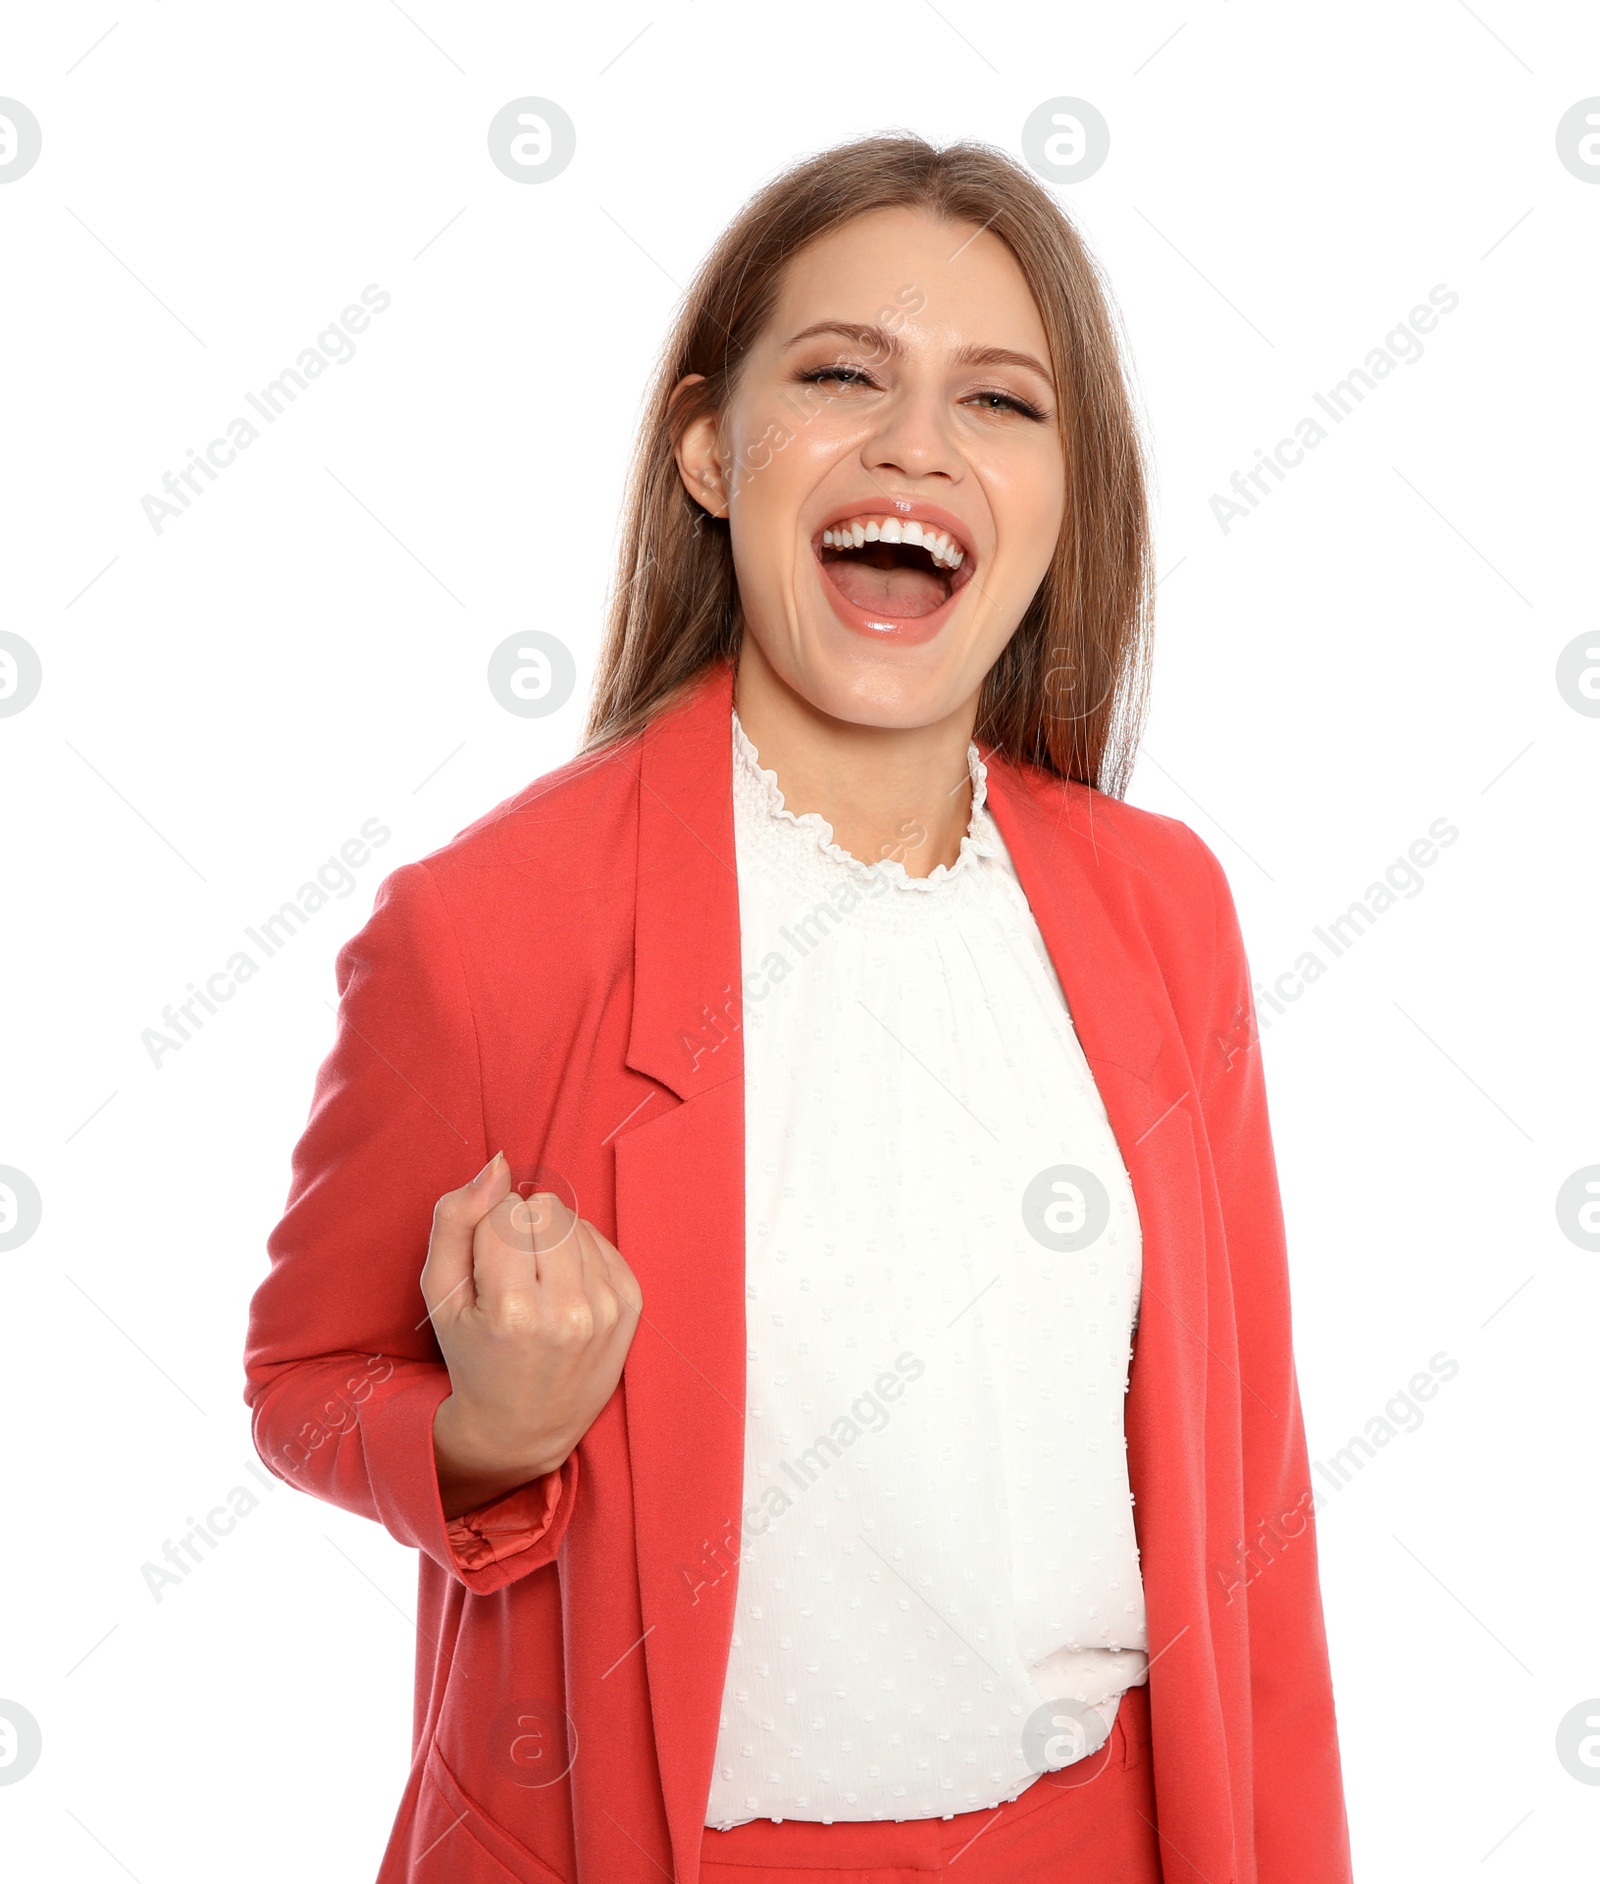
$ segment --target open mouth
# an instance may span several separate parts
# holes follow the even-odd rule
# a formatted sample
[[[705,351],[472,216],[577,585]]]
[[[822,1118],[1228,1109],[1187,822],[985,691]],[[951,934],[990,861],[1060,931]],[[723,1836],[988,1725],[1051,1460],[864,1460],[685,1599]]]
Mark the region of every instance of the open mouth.
[[[814,549],[827,581],[841,599],[874,626],[921,623],[938,614],[971,577],[973,559],[969,548],[951,532],[926,521],[865,513],[823,529]]]

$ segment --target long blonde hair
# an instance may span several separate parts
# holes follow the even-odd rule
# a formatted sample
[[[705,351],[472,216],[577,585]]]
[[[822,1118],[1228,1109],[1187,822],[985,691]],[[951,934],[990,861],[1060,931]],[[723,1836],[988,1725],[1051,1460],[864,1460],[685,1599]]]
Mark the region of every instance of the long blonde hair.
[[[586,752],[632,734],[676,699],[718,658],[737,658],[742,626],[727,522],[709,517],[684,490],[674,457],[678,439],[694,417],[723,411],[744,357],[775,305],[786,266],[801,248],[866,212],[904,207],[988,229],[1009,246],[1031,290],[1046,330],[1060,404],[1068,494],[1053,562],[1017,629],[985,680],[975,736],[1001,755],[1121,795],[1125,792],[1148,696],[1153,585],[1144,454],[1108,294],[1077,232],[1045,189],[1006,153],[971,142],[938,149],[916,136],[870,137],[823,152],[789,169],[755,195],[721,235],[692,282],[663,353],[632,465],[616,579],[586,732]],[[674,387],[695,373],[704,377],[674,401]]]

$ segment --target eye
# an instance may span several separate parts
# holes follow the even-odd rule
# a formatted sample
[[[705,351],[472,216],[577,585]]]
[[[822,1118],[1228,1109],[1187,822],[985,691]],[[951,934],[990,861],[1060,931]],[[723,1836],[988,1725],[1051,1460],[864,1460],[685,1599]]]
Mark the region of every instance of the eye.
[[[874,385],[870,375],[860,368],[836,364],[802,372],[797,377],[801,382],[817,384],[831,381],[841,384]]]
[[[990,389],[971,395],[965,403],[977,405],[980,410],[991,412],[1011,411],[1034,421],[1042,421],[1046,415],[1040,408],[1016,395],[996,389]]]

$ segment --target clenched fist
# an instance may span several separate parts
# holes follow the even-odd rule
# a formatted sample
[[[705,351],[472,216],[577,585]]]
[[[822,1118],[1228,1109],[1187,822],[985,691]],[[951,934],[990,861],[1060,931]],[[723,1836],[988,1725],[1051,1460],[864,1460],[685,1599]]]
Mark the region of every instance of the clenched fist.
[[[445,1517],[455,1517],[561,1466],[616,1389],[643,1305],[640,1286],[616,1247],[554,1195],[542,1192],[525,1199],[511,1189],[509,1164],[500,1152],[475,1179],[438,1200],[421,1286],[453,1388],[436,1413],[432,1438]]]

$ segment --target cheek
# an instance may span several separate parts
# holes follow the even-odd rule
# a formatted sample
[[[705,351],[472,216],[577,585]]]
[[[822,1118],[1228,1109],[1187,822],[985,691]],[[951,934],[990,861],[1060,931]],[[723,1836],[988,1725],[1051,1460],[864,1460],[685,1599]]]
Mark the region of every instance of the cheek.
[[[793,449],[793,430],[774,401],[741,401],[729,412],[725,434],[736,522],[741,514],[747,526],[772,507],[776,487],[783,483],[784,459]]]
[[[1053,448],[1009,459],[1003,466],[994,467],[985,485],[1005,567],[1031,592],[1048,569],[1060,533],[1065,501],[1065,475],[1058,450]]]
[[[733,499],[730,517],[736,563],[743,586],[756,587],[783,577],[795,560],[799,516],[844,449],[821,415],[808,420],[779,399],[752,399],[730,411],[726,436],[732,463]]]
[[[743,494],[766,511],[786,506],[797,511],[841,446],[831,436],[825,415],[808,414],[780,397],[768,395],[738,406],[730,416],[729,437],[736,464],[742,474]]]

